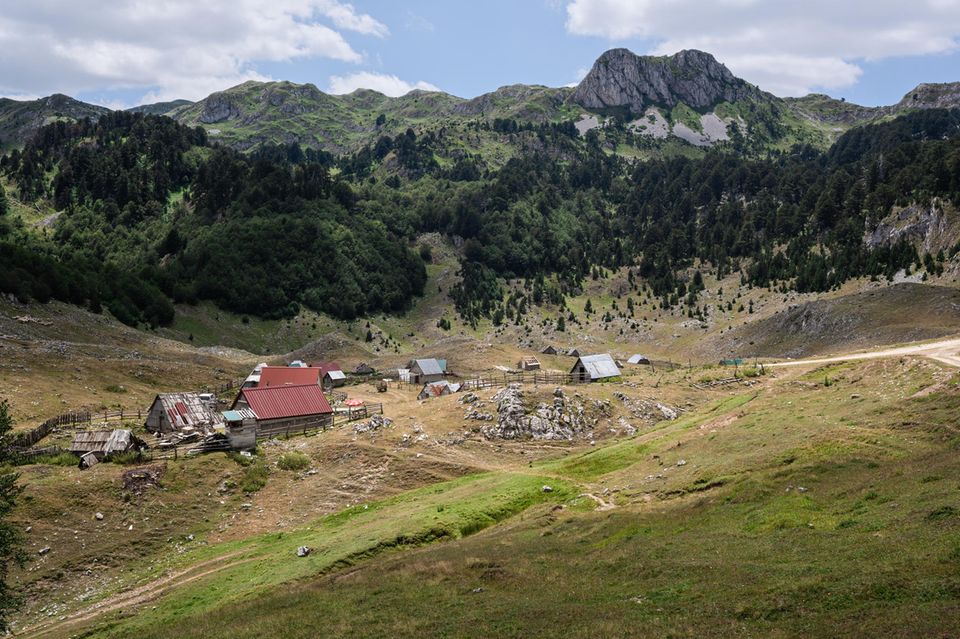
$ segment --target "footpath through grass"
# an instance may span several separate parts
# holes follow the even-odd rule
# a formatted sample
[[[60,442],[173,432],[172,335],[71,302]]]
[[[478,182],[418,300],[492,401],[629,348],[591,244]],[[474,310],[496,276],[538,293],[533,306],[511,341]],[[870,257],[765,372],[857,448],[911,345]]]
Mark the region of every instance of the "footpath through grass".
[[[575,488],[568,483],[541,476],[503,473],[470,476],[409,492],[386,500],[355,506],[317,521],[312,525],[298,530],[265,535],[241,541],[210,546],[191,553],[188,560],[190,565],[204,564],[200,576],[189,573],[170,584],[172,588],[157,604],[125,619],[122,612],[113,613],[93,636],[141,636],[179,620],[201,617],[230,602],[249,599],[268,589],[309,576],[317,576],[393,549],[416,546],[443,539],[456,539],[476,532],[540,503],[566,500],[575,495]],[[312,549],[307,557],[297,557],[296,552],[302,545]],[[550,493],[542,490],[546,483],[551,487]]]

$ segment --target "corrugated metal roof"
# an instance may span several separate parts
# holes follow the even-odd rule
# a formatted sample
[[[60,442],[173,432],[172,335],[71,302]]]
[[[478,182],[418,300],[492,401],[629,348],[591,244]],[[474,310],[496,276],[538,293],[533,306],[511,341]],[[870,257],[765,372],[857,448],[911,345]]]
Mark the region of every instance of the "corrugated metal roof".
[[[447,394],[459,392],[462,384],[452,384],[446,380],[440,380],[442,381],[431,382],[426,384],[417,398],[439,397]]]
[[[335,362],[331,361],[324,362],[315,362],[312,366],[321,370],[320,375],[321,379],[326,373],[333,371],[342,371],[341,366]]]
[[[325,373],[333,380],[342,380],[346,379],[345,374],[340,370],[330,370]]]
[[[154,402],[159,401],[162,409],[174,430],[190,427],[195,428],[216,427],[222,425],[222,421],[218,413],[206,402],[201,399],[199,393],[193,392],[182,392],[180,393],[166,393],[157,395]]]
[[[594,380],[618,376],[622,373],[612,358],[609,354],[598,354],[596,355],[583,356],[578,359],[578,363],[582,363],[590,378]],[[574,369],[577,369],[575,364]]]
[[[69,452],[80,454],[91,452],[100,452],[106,454],[124,452],[132,446],[133,440],[131,430],[116,429],[108,431],[89,431],[76,433]]]
[[[318,384],[323,374],[322,368],[314,367],[264,367],[261,371],[258,387],[264,387],[288,385]]]
[[[633,364],[645,363],[649,360],[645,356],[638,354],[634,354],[628,359],[628,363]]]
[[[426,375],[443,375],[443,368],[437,359],[415,359],[408,368],[413,369],[415,365],[419,369],[421,374]]]
[[[324,414],[328,414],[333,412],[319,385],[313,383],[301,385],[285,385],[242,389],[237,399],[242,395],[259,420],[266,420]]]
[[[256,416],[252,410],[247,408],[240,408],[235,410],[223,411],[222,414],[225,420],[229,422],[234,422],[241,421],[245,419],[255,419]]]

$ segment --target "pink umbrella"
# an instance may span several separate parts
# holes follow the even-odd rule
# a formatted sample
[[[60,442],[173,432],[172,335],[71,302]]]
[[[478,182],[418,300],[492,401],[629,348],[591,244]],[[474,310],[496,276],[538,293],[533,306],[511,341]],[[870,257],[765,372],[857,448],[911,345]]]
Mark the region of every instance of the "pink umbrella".
[[[349,407],[355,407],[363,405],[364,401],[361,399],[349,399],[344,402],[345,405]]]

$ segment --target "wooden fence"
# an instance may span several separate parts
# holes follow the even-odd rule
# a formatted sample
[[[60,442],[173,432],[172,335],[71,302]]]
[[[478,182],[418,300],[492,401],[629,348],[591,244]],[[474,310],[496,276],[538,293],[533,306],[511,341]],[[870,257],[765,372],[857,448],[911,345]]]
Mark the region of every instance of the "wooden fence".
[[[466,391],[506,386],[511,383],[539,384],[550,385],[568,385],[586,383],[577,376],[567,373],[540,371],[526,371],[522,372],[505,372],[499,375],[488,375],[463,381],[461,390]]]
[[[367,418],[374,414],[383,414],[383,404],[366,404],[359,407],[352,407],[346,410],[338,411],[332,415],[318,418],[295,424],[282,424],[263,426],[257,425],[257,440],[279,437],[288,438],[299,435],[303,436],[313,433],[321,432],[342,424]],[[156,459],[177,459],[181,457],[212,452],[225,452],[231,449],[228,442],[224,439],[211,442],[192,443],[161,448],[157,447],[150,449],[147,454]]]

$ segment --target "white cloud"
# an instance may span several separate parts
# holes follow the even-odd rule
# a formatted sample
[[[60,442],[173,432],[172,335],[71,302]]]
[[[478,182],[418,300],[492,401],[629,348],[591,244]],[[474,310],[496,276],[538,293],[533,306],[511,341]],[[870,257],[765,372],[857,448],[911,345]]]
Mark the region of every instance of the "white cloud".
[[[570,88],[576,87],[583,79],[586,76],[590,69],[586,67],[579,67],[576,71],[574,75],[574,79],[569,83],[563,86]]]
[[[960,0],[840,0],[808,0],[802,3],[767,0],[571,0],[567,6],[567,30],[574,34],[600,36],[614,41],[637,38],[654,42],[649,53],[665,54],[692,47],[713,53],[736,74],[778,95],[800,95],[817,88],[837,89],[853,85],[862,72],[857,62],[892,57],[953,52],[960,46]]]
[[[281,62],[312,58],[327,58],[354,64],[364,60],[340,33],[344,30],[381,38],[389,33],[387,27],[369,15],[358,13],[352,5],[336,0],[166,0],[112,0],[108,3],[97,0],[35,0],[5,3],[0,22],[0,93],[45,95],[56,91],[65,93],[109,89],[144,89],[143,101],[180,98],[195,99],[247,80],[267,78],[254,70],[257,62]]]
[[[413,83],[405,81],[394,75],[369,72],[360,72],[342,76],[331,76],[328,91],[333,94],[346,94],[361,88],[374,90],[391,97],[398,97],[417,89],[428,91],[441,91],[436,86],[424,81]]]

